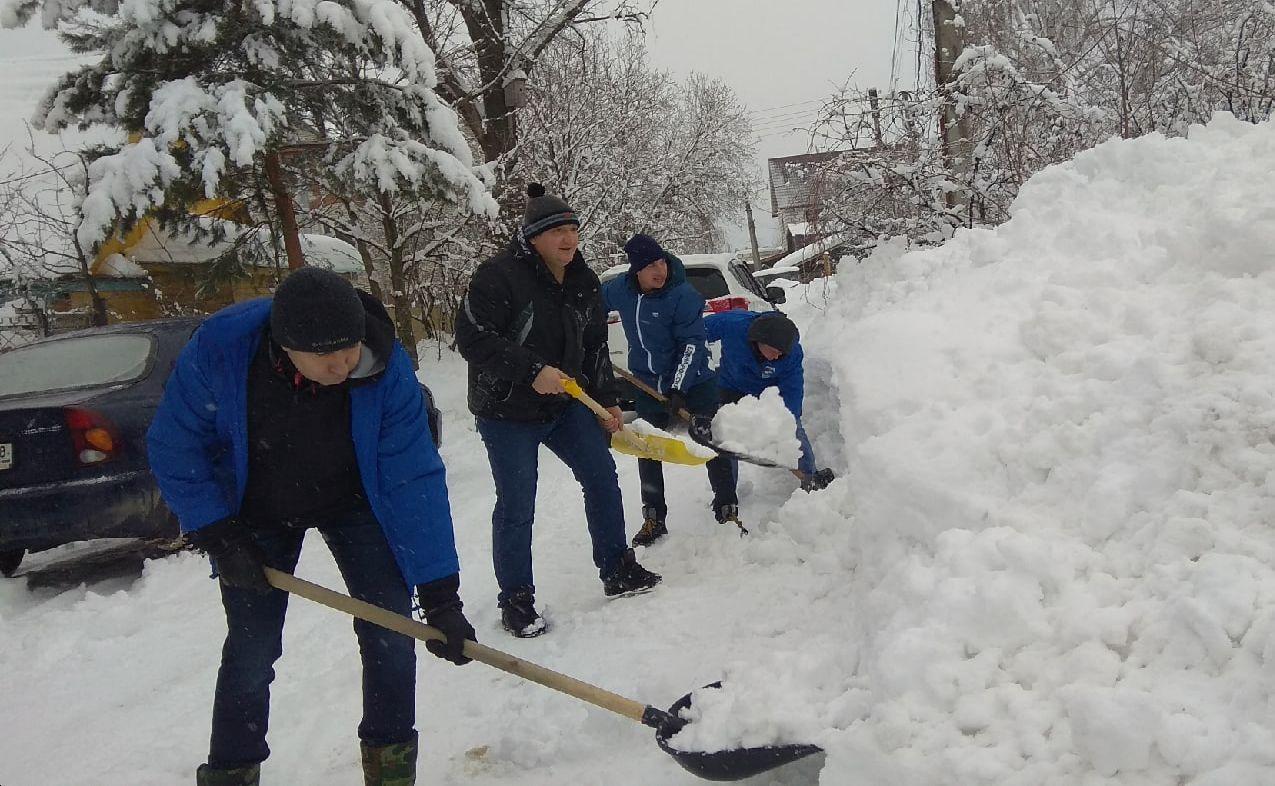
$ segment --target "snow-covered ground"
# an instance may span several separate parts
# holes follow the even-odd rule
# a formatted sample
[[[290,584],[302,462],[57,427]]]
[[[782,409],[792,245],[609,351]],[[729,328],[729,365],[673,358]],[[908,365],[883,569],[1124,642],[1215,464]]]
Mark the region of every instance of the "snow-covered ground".
[[[826,747],[827,759],[756,782],[831,786],[1019,784],[1250,785],[1275,784],[1275,534],[1275,212],[1269,190],[1275,166],[1275,125],[1249,126],[1222,116],[1188,139],[1113,141],[1036,177],[1023,191],[1011,222],[994,231],[962,232],[942,248],[909,252],[896,246],[788,298],[808,353],[806,420],[820,462],[841,476],[828,490],[807,496],[784,471],[741,468],[741,508],[751,536],[713,523],[703,469],[668,468],[670,536],[639,555],[665,582],[645,597],[605,601],[590,561],[580,495],[566,468],[544,455],[535,548],[539,597],[554,628],[540,639],[516,640],[500,632],[489,556],[492,489],[484,451],[464,407],[464,363],[449,353],[421,365],[445,412],[447,462],[467,610],[483,642],[658,707],[719,678],[727,688],[702,702],[686,746],[806,740]],[[58,592],[0,580],[0,783],[145,786],[189,783],[206,750],[210,703],[224,623],[204,559],[185,554],[150,562],[141,578]],[[645,727],[477,664],[456,669],[421,650],[418,692],[422,784],[678,784],[697,783],[656,747]],[[359,661],[348,618],[298,599],[292,603],[275,687],[266,783],[323,786],[358,782]],[[310,539],[297,575],[340,589],[336,567],[317,538]],[[640,522],[635,461],[618,456],[631,534]]]

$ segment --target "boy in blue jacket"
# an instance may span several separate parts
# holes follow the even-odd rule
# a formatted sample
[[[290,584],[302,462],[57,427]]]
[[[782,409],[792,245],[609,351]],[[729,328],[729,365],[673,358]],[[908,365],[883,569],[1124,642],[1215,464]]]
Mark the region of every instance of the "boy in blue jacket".
[[[179,357],[148,433],[149,461],[163,496],[189,541],[211,556],[228,624],[214,697],[209,760],[197,770],[198,786],[256,786],[261,762],[270,755],[266,739],[273,665],[282,652],[282,634],[288,594],[269,585],[262,566],[293,572],[307,528],[317,529],[332,553],[352,596],[410,617],[413,587],[426,620],[447,635],[447,642],[428,642],[429,652],[461,665],[463,640],[476,638],[459,600],[459,573],[443,465],[431,436],[422,394],[406,352],[397,342],[385,307],[335,273],[305,266],[284,279],[275,296],[233,305],[206,319]],[[410,783],[416,767],[414,639],[362,621],[354,622],[363,668],[363,717],[358,729],[366,784]]]
[[[721,341],[718,383],[721,404],[735,403],[747,395],[758,396],[768,387],[777,387],[781,397],[797,424],[796,434],[801,445],[801,457],[797,466],[803,477],[803,489],[812,490],[825,487],[834,478],[830,469],[818,470],[811,444],[801,422],[804,393],[803,353],[796,325],[782,313],[735,310],[708,316],[705,320],[708,342]]]
[[[681,409],[710,419],[716,411],[718,393],[708,362],[703,314],[704,300],[686,278],[682,262],[647,234],[636,234],[624,245],[630,272],[607,283],[602,290],[607,310],[618,312],[628,341],[630,372],[668,399],[663,405],[639,389],[635,403],[638,414],[654,426],[665,429]],[[647,546],[667,534],[666,519],[667,511],[661,462],[639,458],[644,524],[632,540],[633,546]],[[726,457],[718,457],[706,464],[713,494],[713,510],[718,521],[738,524],[738,502],[732,464]]]

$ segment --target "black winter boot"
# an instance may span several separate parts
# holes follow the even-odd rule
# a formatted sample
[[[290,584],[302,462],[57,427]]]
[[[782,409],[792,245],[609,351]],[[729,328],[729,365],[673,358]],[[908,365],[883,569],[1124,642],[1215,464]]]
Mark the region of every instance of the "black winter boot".
[[[256,764],[244,767],[229,769],[215,769],[204,763],[197,769],[196,778],[197,786],[259,786],[260,780],[260,766]]]
[[[748,530],[744,526],[740,520],[738,514],[738,506],[734,504],[726,504],[716,508],[714,512],[716,520],[720,523],[733,525],[737,527],[741,536],[748,534]]]
[[[605,595],[609,597],[637,594],[651,590],[663,580],[661,576],[647,570],[637,562],[632,549],[626,549],[618,565],[610,574],[603,578],[604,590]]]
[[[632,546],[637,547],[650,545],[668,533],[663,517],[654,506],[643,506],[644,523],[642,527],[632,540]]]
[[[506,600],[500,603],[502,626],[516,637],[523,638],[536,637],[548,631],[548,625],[544,618],[536,611],[534,603],[534,590],[527,588],[511,593]]]

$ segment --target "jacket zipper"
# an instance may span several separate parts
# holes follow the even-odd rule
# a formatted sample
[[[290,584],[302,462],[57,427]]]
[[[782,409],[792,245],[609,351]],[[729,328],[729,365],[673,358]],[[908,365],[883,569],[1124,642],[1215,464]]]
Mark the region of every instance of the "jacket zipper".
[[[658,392],[663,392],[661,389],[659,376],[655,371],[653,365],[653,357],[649,349],[645,343],[641,328],[641,317],[640,312],[644,294],[639,294],[635,314],[635,325],[638,338],[641,346],[648,356],[648,369],[651,374],[656,376],[656,386]]]

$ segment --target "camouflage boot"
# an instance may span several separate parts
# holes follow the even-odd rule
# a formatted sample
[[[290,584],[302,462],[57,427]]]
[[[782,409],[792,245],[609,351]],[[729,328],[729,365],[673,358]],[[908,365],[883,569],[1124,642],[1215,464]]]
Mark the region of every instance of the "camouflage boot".
[[[197,770],[197,786],[259,786],[260,766],[256,765],[231,769],[215,769],[204,763]]]
[[[417,754],[417,741],[415,737],[407,742],[382,746],[370,746],[365,743],[361,743],[362,764],[366,786],[415,786],[415,781]]]

